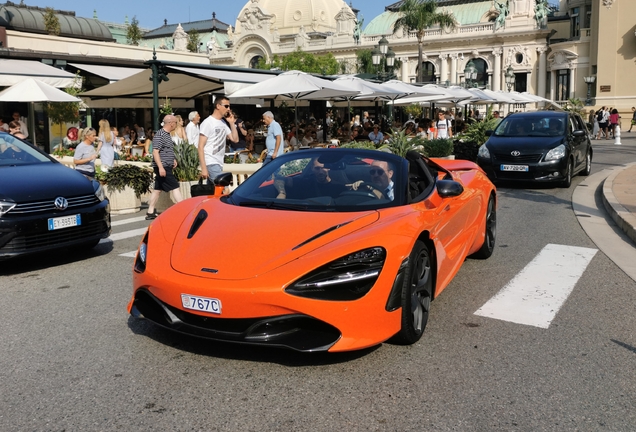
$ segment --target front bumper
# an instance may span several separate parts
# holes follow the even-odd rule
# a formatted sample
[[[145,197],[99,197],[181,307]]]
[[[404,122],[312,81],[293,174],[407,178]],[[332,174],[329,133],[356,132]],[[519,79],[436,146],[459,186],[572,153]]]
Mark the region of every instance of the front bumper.
[[[477,163],[485,172],[490,179],[494,181],[498,180],[503,181],[523,181],[554,182],[563,181],[566,175],[568,159],[565,157],[557,160],[546,162],[534,162],[530,163],[524,162],[515,162],[478,158]],[[501,169],[502,165],[514,165],[527,166],[529,171],[504,171]]]

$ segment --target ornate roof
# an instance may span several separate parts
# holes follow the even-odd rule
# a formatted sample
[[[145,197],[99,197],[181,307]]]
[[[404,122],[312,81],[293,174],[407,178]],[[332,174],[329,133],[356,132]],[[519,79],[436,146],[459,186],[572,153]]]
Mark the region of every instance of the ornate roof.
[[[227,32],[229,25],[216,19],[216,13],[213,13],[212,19],[183,23],[181,25],[184,31],[187,33],[194,29],[199,33],[209,33],[215,30],[218,32]],[[149,39],[165,37],[172,37],[179,24],[168,24],[166,19],[163,26],[152,30],[144,34],[143,39]]]

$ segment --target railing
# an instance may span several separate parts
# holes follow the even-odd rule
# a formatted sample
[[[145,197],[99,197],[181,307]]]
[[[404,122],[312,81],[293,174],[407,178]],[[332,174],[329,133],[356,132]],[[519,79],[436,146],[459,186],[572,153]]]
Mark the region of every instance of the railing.
[[[446,36],[450,38],[455,36],[457,33],[462,34],[485,33],[492,33],[494,30],[494,23],[480,23],[476,24],[457,27],[458,31],[447,33],[440,28],[434,28],[425,30],[424,38]],[[362,41],[366,44],[376,44],[383,36],[390,40],[403,40],[392,34],[389,35],[381,35],[363,36]],[[407,39],[417,39],[417,31],[409,31],[408,34]]]
[[[459,33],[463,34],[465,33],[488,32],[492,32],[494,29],[494,24],[492,23],[485,23],[483,24],[476,25],[470,26],[463,26],[459,27]]]

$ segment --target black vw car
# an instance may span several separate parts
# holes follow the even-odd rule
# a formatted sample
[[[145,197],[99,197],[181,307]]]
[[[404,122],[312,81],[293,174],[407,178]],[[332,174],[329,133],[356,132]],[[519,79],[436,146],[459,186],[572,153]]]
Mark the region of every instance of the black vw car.
[[[489,140],[479,148],[477,164],[483,168],[491,180],[517,181],[557,182],[562,187],[570,188],[572,176],[578,173],[586,176],[590,174],[593,151],[586,125],[578,114],[572,112],[539,111],[511,114],[501,121],[494,131],[490,132]]]
[[[27,254],[69,247],[93,248],[101,239],[110,236],[110,221],[109,204],[99,182],[89,179],[80,173],[61,164],[53,158],[30,145],[4,132],[0,132],[0,260]]]

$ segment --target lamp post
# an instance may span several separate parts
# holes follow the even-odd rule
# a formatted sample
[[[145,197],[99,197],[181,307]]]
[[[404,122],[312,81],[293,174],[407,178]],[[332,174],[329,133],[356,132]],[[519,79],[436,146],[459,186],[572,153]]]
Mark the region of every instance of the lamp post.
[[[472,61],[473,60],[469,60],[464,70],[465,87],[474,87],[475,85],[475,81],[477,78],[477,73],[478,73],[477,69]]]
[[[584,77],[584,81],[587,85],[587,96],[585,101],[585,105],[589,106],[592,105],[591,94],[591,87],[592,85],[595,81],[596,77],[592,75],[593,76],[586,76]]]
[[[372,64],[377,67],[377,78],[382,82],[386,81],[394,77],[392,69],[394,66],[395,58],[395,54],[389,46],[388,40],[383,36],[378,43],[378,45],[372,52]],[[383,57],[385,60],[384,64],[382,61]],[[382,68],[378,67],[382,64]]]
[[[515,76],[514,71],[511,65],[509,65],[505,73],[505,79],[507,86],[508,92],[512,92],[511,91],[515,84]]]

